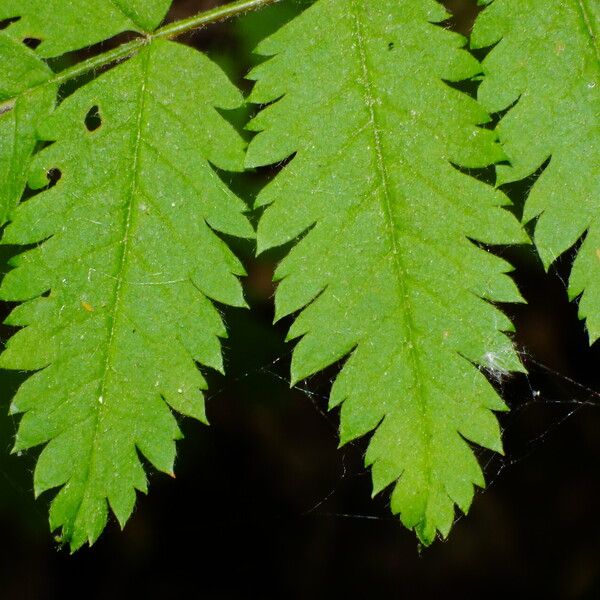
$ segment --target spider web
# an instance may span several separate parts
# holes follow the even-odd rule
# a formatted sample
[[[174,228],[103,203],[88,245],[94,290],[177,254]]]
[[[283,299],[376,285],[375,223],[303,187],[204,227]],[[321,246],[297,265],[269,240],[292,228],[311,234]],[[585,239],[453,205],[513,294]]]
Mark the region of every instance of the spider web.
[[[528,459],[535,453],[568,422],[583,411],[600,408],[600,393],[595,386],[597,375],[583,378],[568,369],[552,366],[553,362],[530,348],[536,345],[521,339],[520,329],[527,328],[527,320],[540,309],[531,306],[522,308],[506,307],[511,318],[517,316],[517,333],[515,343],[529,374],[509,375],[496,368],[493,358],[482,369],[510,406],[511,412],[500,416],[503,433],[506,443],[506,455],[502,456],[474,448],[486,475],[487,487],[482,493],[488,493],[497,486],[501,486],[507,472]],[[393,516],[366,512],[341,512],[328,508],[345,483],[358,478],[370,478],[370,469],[355,467],[349,455],[355,448],[360,448],[362,441],[352,443],[338,451],[338,471],[320,495],[309,502],[296,515],[301,518],[345,519],[388,522],[398,527],[398,518]],[[208,408],[225,395],[244,393],[244,383],[254,376],[260,375],[282,387],[288,387],[289,364],[293,347],[289,345],[274,358],[269,358],[259,365],[225,378],[211,376],[211,386],[206,399]],[[333,440],[337,444],[338,428],[337,414],[327,412],[329,392],[337,371],[334,367],[322,375],[318,375],[296,385],[287,397],[288,402],[306,401],[318,419],[323,421]],[[43,506],[34,502],[30,485],[24,485],[0,463],[0,474],[5,481],[42,520],[46,520]],[[549,275],[542,275],[539,263],[534,269],[537,281],[551,281],[560,288],[565,306],[567,297],[564,271],[568,270],[573,253],[569,253]],[[587,361],[598,365],[598,343],[595,348],[583,350],[584,340],[583,327],[574,316],[575,306],[571,305],[571,315],[564,326],[579,329],[579,356],[586,352],[593,357]],[[525,437],[513,434],[534,411],[542,411],[544,423],[534,432]],[[505,190],[516,203],[516,213],[521,213],[525,194],[533,181],[516,183],[514,189]],[[450,20],[444,26],[466,33],[470,27],[470,18]],[[19,421],[10,416],[11,434],[0,446],[4,454],[8,453]],[[449,1],[445,3],[457,10],[461,7],[473,14],[473,2]],[[493,184],[492,174],[472,172],[473,176]],[[259,295],[258,305],[269,302],[272,290]],[[526,277],[531,268],[527,266],[520,275],[517,267],[516,278]],[[30,471],[34,456],[29,456]],[[464,91],[474,93],[466,84]],[[458,513],[456,523],[464,516]],[[283,339],[285,322],[280,333]]]
[[[485,474],[486,488],[478,493],[487,493],[502,483],[507,472],[528,459],[566,424],[582,411],[600,408],[600,392],[597,387],[598,373],[593,369],[598,363],[598,345],[589,348],[584,324],[576,317],[577,303],[568,303],[566,275],[577,248],[562,256],[549,273],[545,273],[533,248],[521,249],[521,260],[509,256],[511,249],[500,249],[496,252],[516,264],[515,279],[529,303],[521,306],[510,305],[502,307],[516,323],[515,345],[528,374],[509,374],[496,367],[494,356],[481,369],[510,407],[510,412],[499,415],[506,451],[504,456],[477,447],[473,448]],[[329,506],[346,483],[357,478],[370,478],[370,469],[357,467],[347,455],[357,446],[364,445],[365,440],[357,440],[338,450],[338,471],[321,494],[308,503],[296,516],[304,518],[324,518],[398,522],[398,518],[392,515],[376,514],[377,507],[373,505],[373,512],[342,512],[330,510]],[[337,444],[338,428],[338,411],[327,412],[329,392],[339,369],[337,365],[294,386],[288,400],[307,402],[316,417],[324,423],[332,438]],[[243,393],[243,381],[258,374],[282,386],[289,387],[289,365],[294,346],[290,344],[274,358],[257,367],[245,371],[226,381],[207,397],[208,406],[234,389],[236,394]],[[556,367],[546,363],[564,363],[560,356],[551,361],[545,355],[555,351],[551,344],[562,345],[562,339],[566,346],[557,350],[564,355],[575,354],[577,364],[568,364]],[[559,330],[554,337],[539,343],[527,331],[533,321],[538,321],[533,328],[543,331],[554,326]],[[561,316],[552,321],[556,314],[540,315],[548,304]],[[531,348],[545,345],[543,353]],[[564,334],[571,335],[575,340],[564,340]],[[458,512],[455,523],[465,516]],[[525,434],[519,430],[524,428],[528,430]],[[548,295],[555,297],[548,302]],[[284,322],[282,332],[288,326]]]
[[[509,256],[511,249],[495,250],[503,257],[516,264],[515,279],[529,303],[525,305],[506,305],[502,307],[516,323],[515,345],[529,374],[509,374],[497,368],[494,356],[481,369],[509,405],[510,412],[499,416],[506,448],[504,456],[473,447],[484,472],[488,486],[480,494],[503,485],[506,473],[532,456],[571,419],[583,411],[600,408],[600,393],[597,386],[599,372],[592,370],[598,363],[598,344],[589,349],[583,323],[576,318],[576,303],[568,303],[566,276],[577,248],[560,258],[549,274],[545,274],[532,248],[526,248],[525,261]],[[232,338],[225,344],[225,356],[232,374],[228,376],[210,374],[206,401],[208,410],[227,396],[247,396],[254,377],[260,377],[265,383],[265,395],[277,388],[289,390],[289,367],[294,344],[281,345],[289,322],[280,323],[275,332],[275,351],[268,350],[264,361],[247,360],[249,346],[260,354],[262,345],[273,346],[270,342],[237,326],[234,309],[224,309]],[[346,484],[358,479],[370,480],[370,469],[358,465],[353,455],[362,450],[366,439],[351,443],[336,452],[337,473],[330,477],[320,493],[308,500],[295,516],[299,518],[340,519],[387,522],[397,528],[399,518],[373,504],[373,512],[340,511],[335,509],[337,499]],[[327,412],[329,391],[341,365],[337,365],[298,384],[285,394],[285,402],[306,402],[318,421],[323,422],[333,444],[338,444],[338,411]],[[248,295],[254,295],[253,308],[244,318],[251,322],[260,321],[266,330],[271,329],[273,288],[262,283],[262,290],[256,291],[256,267],[262,261],[250,258],[253,252],[243,251],[249,266]],[[573,349],[579,361],[583,356],[590,367],[577,368],[572,365],[552,366],[565,361],[560,358],[550,361],[546,355],[550,346],[562,346],[560,335],[543,340],[544,352],[532,348],[539,345],[526,331],[537,318],[540,322],[533,328],[544,331],[554,324],[577,338],[565,347],[553,349],[565,355]],[[15,470],[6,470],[3,459],[0,463],[0,474],[5,481],[36,514],[41,522],[45,521],[45,507],[40,503],[34,503],[30,482],[24,483]],[[7,455],[18,425],[18,419],[12,416],[6,419],[12,428],[2,445]],[[32,474],[35,451],[18,460],[19,469],[29,468],[29,482]],[[270,256],[263,265],[262,279],[268,281],[278,257]],[[531,429],[531,416],[537,412],[544,422],[524,435],[519,429]],[[559,318],[552,314],[540,315],[546,305],[557,307]],[[238,351],[244,356],[241,364],[235,365],[231,355]],[[464,515],[457,513],[456,522],[460,521]],[[383,499],[387,502],[388,492],[383,492]],[[256,364],[247,368],[248,362]]]
[[[486,488],[479,493],[486,493],[500,483],[506,471],[526,460],[568,421],[584,409],[600,408],[600,392],[542,363],[528,350],[522,348],[517,350],[530,374],[508,374],[485,367],[481,367],[505,399],[512,396],[509,413],[501,416],[502,434],[505,439],[518,423],[523,415],[533,409],[559,409],[555,415],[546,414],[550,421],[536,434],[513,448],[511,444],[504,456],[474,447],[486,476]],[[398,518],[391,515],[331,512],[327,508],[327,504],[338,492],[343,483],[351,479],[370,476],[370,469],[353,470],[347,465],[346,451],[342,448],[339,452],[339,473],[325,493],[299,513],[298,517],[310,517],[398,522]],[[327,412],[328,392],[336,376],[322,377],[317,375],[292,387],[301,399],[308,402],[318,417],[324,421],[332,436],[337,439],[338,429],[337,415]],[[208,404],[215,401],[232,386],[258,373],[272,378],[277,382],[287,386],[290,382],[277,367],[288,368],[292,350],[292,349],[257,369],[246,371],[207,397]],[[460,512],[455,519],[455,524],[465,516]],[[545,391],[544,387],[555,388],[554,396],[551,390]],[[352,447],[358,442],[351,442],[348,446]]]

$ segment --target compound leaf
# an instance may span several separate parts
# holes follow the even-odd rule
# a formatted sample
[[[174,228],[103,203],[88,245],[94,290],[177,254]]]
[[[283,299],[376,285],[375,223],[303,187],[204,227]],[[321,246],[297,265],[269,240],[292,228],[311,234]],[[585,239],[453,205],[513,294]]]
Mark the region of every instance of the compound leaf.
[[[478,126],[489,121],[487,113],[472,99],[443,82],[465,80],[480,73],[480,64],[463,49],[464,39],[436,25],[448,17],[440,5],[431,0],[320,0],[259,46],[258,52],[271,58],[251,72],[257,82],[250,100],[267,106],[249,126],[258,133],[250,145],[246,165],[256,167],[292,159],[258,197],[258,205],[266,208],[258,229],[259,251],[295,241],[295,246],[277,269],[277,319],[300,311],[288,337],[301,338],[294,351],[291,378],[296,382],[342,359],[346,360],[331,392],[331,407],[341,405],[341,443],[374,431],[365,460],[373,469],[374,494],[393,484],[392,511],[428,545],[438,532],[446,537],[454,520],[454,503],[467,512],[476,486],[485,484],[470,442],[501,452],[500,431],[493,412],[506,408],[476,364],[498,374],[523,368],[505,332],[512,324],[491,302],[520,300],[506,262],[474,244],[469,238],[490,244],[522,243],[527,239],[513,216],[503,208],[510,202],[504,195],[453,167],[480,168],[504,158],[492,132]]]
[[[38,55],[45,58],[53,57],[97,43],[125,31],[144,33],[152,32],[164,18],[173,0],[87,0],[83,3],[60,0],[0,0],[0,20],[8,19],[12,21],[5,30],[6,34],[17,40],[35,40],[40,44],[36,49]]]
[[[0,225],[5,223],[9,213],[19,201],[25,184],[25,174],[37,141],[36,131],[38,126],[54,107],[56,100],[57,86],[53,71],[42,59],[61,55],[93,44],[127,30],[143,33],[151,31],[161,23],[172,0],[113,0],[109,2],[102,0],[88,0],[83,8],[80,3],[61,0],[0,0],[0,21],[7,20],[7,26],[0,31]]]
[[[61,486],[50,508],[51,528],[62,528],[62,537],[75,549],[98,538],[107,518],[107,501],[122,526],[132,512],[137,490],[145,491],[147,483],[138,452],[162,472],[172,473],[179,428],[170,408],[205,422],[202,392],[206,384],[195,362],[222,370],[219,338],[226,335],[222,319],[210,299],[236,306],[245,305],[237,276],[244,273],[241,265],[215,231],[248,238],[253,230],[242,213],[245,206],[224,184],[212,166],[231,171],[243,170],[244,142],[215,108],[234,109],[242,104],[241,95],[213,63],[193,49],[170,42],[154,41],[132,58],[110,70],[65,99],[39,130],[43,139],[53,142],[34,157],[28,183],[33,190],[47,187],[49,171],[59,182],[18,206],[5,232],[3,243],[36,246],[17,257],[0,290],[1,299],[22,302],[7,319],[10,325],[25,326],[10,341],[0,360],[3,368],[38,371],[21,386],[12,403],[12,413],[23,413],[14,450],[45,444],[35,470],[35,494]]]
[[[498,112],[511,107],[496,128],[510,164],[498,166],[498,184],[520,180],[534,173],[550,158],[550,162],[531,190],[525,207],[524,222],[536,219],[535,242],[546,268],[585,235],[573,266],[569,288],[571,299],[581,296],[579,307],[581,319],[585,318],[591,343],[600,338],[600,177],[598,167],[600,163],[600,44],[599,40],[600,4],[591,0],[495,0],[478,18],[471,44],[478,49],[496,44],[484,62],[485,79],[479,90],[479,100],[489,111]]]
[[[36,128],[42,118],[50,113],[54,105],[57,87],[51,84],[42,85],[50,80],[52,72],[45,62],[27,47],[0,31],[0,226],[4,224],[10,211],[19,201],[25,184],[27,165],[37,142]],[[21,94],[26,90],[31,90],[30,94]]]

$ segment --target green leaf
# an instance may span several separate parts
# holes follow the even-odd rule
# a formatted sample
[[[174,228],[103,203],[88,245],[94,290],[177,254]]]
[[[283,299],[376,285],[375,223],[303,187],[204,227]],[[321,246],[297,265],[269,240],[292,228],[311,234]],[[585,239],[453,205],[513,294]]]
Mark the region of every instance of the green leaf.
[[[162,22],[173,0],[86,0],[83,7],[81,2],[70,2],[63,0],[0,0],[0,19],[19,19],[7,26],[6,33],[17,40],[33,39],[42,41],[36,50],[38,55],[45,58],[53,57],[97,43],[125,31],[148,33],[152,31]]]
[[[569,292],[571,300],[581,295],[579,307],[581,319],[586,318],[591,343],[600,338],[600,178],[597,173],[600,160],[600,45],[599,39],[600,4],[591,0],[496,0],[480,16],[473,33],[472,46],[481,48],[497,44],[484,61],[485,78],[479,90],[479,100],[489,111],[498,112],[511,107],[496,129],[511,165],[498,166],[498,185],[522,179],[535,172],[550,158],[549,164],[531,190],[524,212],[524,222],[536,219],[535,242],[546,269],[585,234],[585,239],[578,251],[570,279]]]
[[[500,432],[492,411],[506,408],[477,365],[498,375],[523,369],[506,332],[512,323],[490,303],[520,301],[518,290],[507,275],[509,264],[471,243],[469,237],[490,244],[520,243],[527,239],[516,221],[503,207],[510,202],[503,194],[457,170],[452,163],[470,168],[483,167],[503,158],[493,133],[478,126],[490,118],[475,101],[442,81],[463,81],[480,73],[480,65],[463,49],[464,39],[434,24],[448,17],[440,5],[430,0],[321,0],[258,47],[260,54],[273,57],[250,74],[257,82],[250,100],[267,106],[250,125],[258,134],[250,145],[246,165],[256,167],[294,158],[258,197],[258,205],[266,208],[258,229],[259,251],[294,241],[295,246],[277,269],[277,319],[300,311],[288,337],[301,338],[294,351],[291,379],[295,382],[346,358],[331,394],[331,407],[341,405],[341,442],[345,443],[375,430],[365,460],[373,468],[374,494],[393,484],[391,509],[428,545],[438,532],[446,537],[454,520],[454,503],[465,513],[471,504],[474,487],[485,483],[470,442],[501,452]]]
[[[31,50],[0,31],[0,107],[5,100],[12,100],[0,110],[0,226],[5,223],[10,211],[19,201],[25,184],[27,165],[37,142],[36,130],[38,122],[53,109],[56,93],[56,85],[42,85],[52,77],[52,70]],[[25,90],[33,90],[28,94],[20,94]]]
[[[14,450],[45,444],[35,471],[35,494],[62,486],[51,506],[50,521],[74,549],[97,538],[106,523],[108,502],[122,526],[133,510],[137,490],[145,491],[147,486],[138,451],[161,472],[172,473],[179,428],[171,410],[205,421],[202,390],[206,384],[195,363],[223,370],[219,338],[227,334],[212,300],[236,306],[245,306],[237,276],[244,269],[215,231],[248,238],[254,232],[242,213],[246,205],[229,191],[211,165],[230,171],[243,170],[244,142],[215,108],[232,109],[242,105],[241,95],[214,64],[195,50],[170,42],[154,41],[133,58],[102,75],[67,98],[39,131],[43,138],[54,142],[35,156],[28,184],[35,189],[46,187],[49,170],[61,173],[57,184],[18,206],[2,242],[35,246],[17,258],[0,289],[1,299],[22,302],[6,321],[11,325],[24,326],[10,341],[0,360],[2,368],[38,371],[17,391],[11,412],[23,414]]]
[[[311,0],[294,0],[294,2],[281,2],[268,6],[257,12],[250,12],[233,22],[238,42],[241,46],[243,51],[242,56],[248,56],[252,62],[256,58],[252,56],[252,52],[259,42],[278,29],[297,15],[313,1]]]
[[[37,141],[36,128],[54,107],[57,90],[52,71],[41,58],[53,57],[94,44],[127,30],[141,32],[150,31],[160,24],[172,0],[90,0],[82,10],[80,3],[61,0],[0,0],[0,20],[9,19],[13,20],[0,34],[0,225],[5,223],[10,211],[19,202],[25,183],[25,173]],[[28,39],[41,41],[34,52],[21,42]]]

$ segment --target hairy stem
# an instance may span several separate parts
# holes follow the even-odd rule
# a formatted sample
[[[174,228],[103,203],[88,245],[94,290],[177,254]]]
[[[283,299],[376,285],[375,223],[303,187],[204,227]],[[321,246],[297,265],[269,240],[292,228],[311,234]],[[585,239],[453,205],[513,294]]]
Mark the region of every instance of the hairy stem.
[[[113,49],[88,59],[61,71],[45,82],[29,88],[12,98],[6,99],[0,103],[0,115],[13,109],[15,103],[18,98],[46,85],[58,85],[89,72],[128,58],[140,50],[155,39],[172,39],[191,31],[276,3],[282,0],[237,0],[237,1],[202,12],[189,18],[165,25],[152,33],[123,44]]]
[[[281,1],[282,0],[240,0],[206,11],[194,16],[167,25],[157,30],[150,38],[164,38],[171,39],[185,33],[213,23],[220,22],[228,19]]]

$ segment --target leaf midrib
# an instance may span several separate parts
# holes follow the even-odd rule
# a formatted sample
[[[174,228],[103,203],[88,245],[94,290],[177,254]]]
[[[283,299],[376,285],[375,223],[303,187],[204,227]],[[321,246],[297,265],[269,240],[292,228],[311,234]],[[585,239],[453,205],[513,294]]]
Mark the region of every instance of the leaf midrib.
[[[408,291],[402,276],[406,270],[403,266],[403,256],[400,244],[397,236],[388,174],[385,162],[383,143],[381,139],[381,129],[378,124],[377,106],[372,77],[367,54],[358,5],[362,5],[362,0],[352,0],[351,9],[357,53],[363,76],[362,83],[364,100],[369,112],[369,119],[371,126],[376,157],[378,174],[383,192],[378,195],[387,226],[388,236],[393,252],[393,260],[397,287],[400,302],[403,306],[403,312],[406,340],[407,352],[413,372],[415,396],[418,400],[428,449],[428,480],[432,476],[431,461],[431,443],[432,435],[431,418],[429,414],[425,392],[419,375],[421,371],[420,359],[416,350],[417,345],[414,334],[415,327],[411,306],[407,299]]]
[[[97,399],[94,429],[90,451],[89,466],[86,474],[85,489],[77,510],[77,517],[82,504],[89,492],[89,483],[93,476],[96,459],[97,440],[103,415],[110,406],[112,398],[106,394],[109,383],[109,376],[114,358],[115,337],[122,308],[122,294],[129,262],[131,240],[134,228],[134,218],[136,202],[136,194],[139,184],[139,162],[142,143],[142,131],[144,127],[144,117],[146,101],[146,92],[148,81],[151,57],[151,52],[149,49],[143,57],[141,88],[138,96],[135,138],[132,150],[131,179],[129,193],[129,205],[123,219],[123,238],[121,244],[122,248],[119,259],[119,266],[113,296],[113,308],[110,318],[110,329],[104,357],[104,370],[99,385]]]

